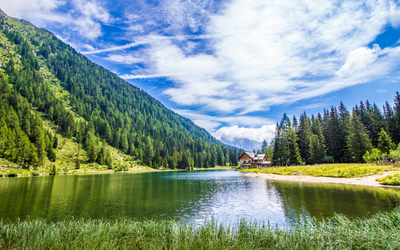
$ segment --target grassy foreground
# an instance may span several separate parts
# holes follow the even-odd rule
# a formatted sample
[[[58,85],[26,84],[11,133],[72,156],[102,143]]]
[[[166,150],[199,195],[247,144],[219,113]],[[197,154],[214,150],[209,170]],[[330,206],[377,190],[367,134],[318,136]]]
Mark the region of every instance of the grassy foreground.
[[[365,163],[367,164],[348,163],[344,164],[331,164],[321,165],[299,166],[274,167],[261,170],[257,169],[245,169],[239,171],[246,172],[255,172],[268,174],[291,175],[293,172],[297,174],[299,171],[304,175],[320,177],[334,177],[345,178],[360,177],[364,176],[377,174],[382,173],[386,170],[393,170],[398,169],[391,165],[382,166],[380,165]]]
[[[106,220],[85,220],[72,218],[57,222],[51,222],[44,220],[34,220],[10,222],[0,221],[0,249],[396,249],[400,248],[400,209],[387,213],[380,213],[364,219],[350,219],[341,215],[336,215],[330,219],[319,221],[308,219],[300,223],[297,227],[287,228],[273,228],[268,225],[242,221],[236,225],[218,225],[215,221],[208,222],[200,226],[180,224],[176,222],[150,221],[140,222],[128,219]]]

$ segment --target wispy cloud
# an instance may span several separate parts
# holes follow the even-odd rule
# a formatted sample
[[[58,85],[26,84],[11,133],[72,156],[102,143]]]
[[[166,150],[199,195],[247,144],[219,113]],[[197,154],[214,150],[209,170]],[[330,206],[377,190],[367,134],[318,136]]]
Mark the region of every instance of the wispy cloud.
[[[143,61],[143,59],[135,57],[132,55],[128,55],[110,54],[112,55],[107,55],[109,56],[104,59],[115,62],[122,64],[135,64]]]
[[[211,132],[215,132],[216,128],[223,124],[230,124],[243,126],[250,127],[260,127],[264,125],[274,125],[275,121],[271,119],[257,116],[251,116],[247,115],[239,116],[241,115],[225,116],[216,116],[206,115],[196,112],[189,110],[173,110],[177,113],[189,118],[194,121],[197,125],[201,126],[201,123],[207,124],[209,122],[210,126],[202,126],[204,128]]]
[[[166,76],[160,75],[145,75],[137,74],[139,75],[131,74],[124,74],[120,75],[121,78],[126,80],[131,79],[144,79],[157,78],[164,77]]]
[[[266,109],[270,106],[285,103],[289,103],[326,94],[346,87],[380,78],[385,77],[399,65],[398,47],[381,49],[377,45],[372,48],[367,47],[382,31],[386,25],[398,25],[400,18],[398,6],[389,1],[371,1],[365,2],[345,1],[338,3],[334,1],[315,2],[269,1],[268,3],[252,0],[250,1],[233,1],[226,5],[226,9],[210,20],[206,27],[207,34],[215,37],[208,46],[212,48],[212,53],[200,53],[188,54],[177,44],[169,40],[161,40],[152,43],[148,51],[154,75],[164,75],[174,82],[175,86],[164,91],[174,102],[183,105],[200,105],[212,110],[244,114]]]
[[[185,35],[171,36],[151,35],[147,35],[149,36],[145,36],[136,38],[137,41],[130,43],[122,45],[116,46],[112,46],[108,48],[100,49],[94,49],[87,51],[80,52],[83,54],[97,54],[101,53],[117,51],[124,50],[136,47],[143,45],[153,44],[163,40],[167,41],[176,40],[180,41],[192,39],[197,39],[195,40],[204,39],[209,39],[213,38],[211,36],[203,35]]]
[[[143,40],[145,41],[134,42],[123,45],[117,46],[113,46],[108,48],[102,49],[95,49],[88,51],[83,51],[80,53],[85,54],[96,54],[100,53],[116,51],[123,50],[135,47],[149,43],[149,41]]]
[[[112,22],[113,20],[108,10],[96,1],[76,0],[69,1],[57,0],[15,0],[2,2],[1,7],[8,14],[12,16],[30,20],[33,23],[40,26],[45,26],[52,22],[56,22],[60,25],[67,27],[74,32],[78,32],[83,37],[90,39],[94,39],[102,35],[101,23],[108,24]]]

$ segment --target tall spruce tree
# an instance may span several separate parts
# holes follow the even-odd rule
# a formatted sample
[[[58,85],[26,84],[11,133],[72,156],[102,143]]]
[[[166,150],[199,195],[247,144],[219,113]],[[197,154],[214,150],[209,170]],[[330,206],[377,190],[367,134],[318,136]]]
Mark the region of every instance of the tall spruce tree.
[[[371,141],[369,138],[368,133],[364,125],[361,121],[361,119],[357,116],[355,111],[353,109],[353,111],[350,130],[349,136],[347,139],[347,144],[354,162],[364,162],[363,156],[367,151],[371,151],[372,147]]]
[[[393,143],[391,138],[386,132],[383,128],[382,129],[379,135],[378,145],[378,149],[383,153],[389,154],[391,150],[395,148],[395,144]]]
[[[298,139],[299,139],[298,143],[301,157],[306,163],[310,163],[310,157],[311,153],[310,144],[310,138],[312,134],[311,129],[311,122],[309,118],[309,116],[308,118],[305,112],[300,116],[300,122],[298,126],[297,133]]]

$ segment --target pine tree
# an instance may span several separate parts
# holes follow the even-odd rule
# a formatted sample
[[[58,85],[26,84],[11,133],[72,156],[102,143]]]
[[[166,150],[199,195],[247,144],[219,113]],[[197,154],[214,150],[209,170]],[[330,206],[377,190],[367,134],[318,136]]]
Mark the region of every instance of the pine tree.
[[[339,144],[339,149],[340,153],[337,157],[336,161],[343,162],[351,162],[352,160],[351,154],[348,147],[347,146],[347,139],[349,135],[349,130],[351,126],[351,121],[350,114],[347,109],[342,102],[340,102],[338,116],[339,114],[339,132],[338,136]]]
[[[310,163],[310,156],[311,152],[310,145],[310,137],[312,134],[311,129],[311,125],[310,120],[307,116],[305,112],[300,116],[300,123],[298,127],[297,133],[299,140],[299,148],[301,157],[306,163]]]
[[[143,160],[146,165],[148,166],[152,166],[152,162],[155,155],[154,152],[153,145],[149,136],[146,139],[145,144],[145,148]]]
[[[81,147],[78,143],[78,151],[77,156],[75,160],[75,169],[80,169],[80,147]]]
[[[400,94],[397,90],[396,95],[394,101],[394,122],[394,135],[393,140],[395,144],[396,144],[400,143]]]
[[[44,165],[45,157],[46,157],[45,150],[45,144],[44,140],[42,136],[40,136],[37,140],[35,145],[37,149],[38,164],[39,166],[43,166]]]
[[[86,145],[86,149],[89,163],[90,162],[95,162],[97,158],[98,150],[97,144],[94,136],[92,131],[89,131],[86,137],[85,143]]]
[[[323,163],[325,155],[325,148],[323,142],[320,137],[314,134],[310,137],[310,144],[311,152],[310,159],[310,163],[314,164],[317,163]]]
[[[289,164],[292,165],[294,164],[297,165],[302,163],[299,148],[297,142],[298,139],[296,135],[295,131],[290,128],[288,132],[289,133],[288,137],[289,143]]]
[[[392,141],[391,137],[387,134],[385,130],[382,128],[381,132],[379,133],[378,148],[382,153],[390,154],[390,150],[394,149],[395,145]]]
[[[53,147],[55,150],[58,146],[58,138],[56,134],[54,134],[53,141]]]
[[[274,145],[274,141],[273,139],[271,143],[267,149],[265,154],[266,154],[268,159],[271,161],[273,159]]]
[[[263,154],[267,154],[266,153],[268,147],[268,144],[265,139],[264,141],[263,139],[263,142],[261,148]]]
[[[113,165],[113,160],[111,155],[110,150],[106,149],[105,154],[104,152],[105,156],[105,162],[109,169],[112,169]]]
[[[367,151],[371,151],[372,150],[372,146],[371,141],[369,138],[367,131],[364,125],[354,111],[353,112],[349,136],[347,140],[347,144],[351,154],[354,162],[364,162],[363,156]]]

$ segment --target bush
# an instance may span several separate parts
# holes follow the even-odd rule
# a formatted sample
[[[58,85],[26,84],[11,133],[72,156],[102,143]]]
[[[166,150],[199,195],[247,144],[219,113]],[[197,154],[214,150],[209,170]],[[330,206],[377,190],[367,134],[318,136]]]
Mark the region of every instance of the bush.
[[[389,156],[390,158],[395,160],[396,161],[400,161],[400,142],[397,148],[398,149],[392,150],[390,151]]]
[[[33,176],[39,176],[39,172],[38,171],[34,171],[30,174]]]
[[[382,154],[380,150],[376,148],[373,148],[370,153],[368,150],[364,155],[363,158],[366,162],[373,163],[379,163],[382,159]]]

